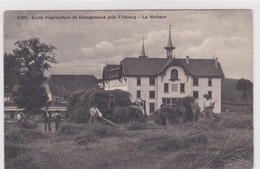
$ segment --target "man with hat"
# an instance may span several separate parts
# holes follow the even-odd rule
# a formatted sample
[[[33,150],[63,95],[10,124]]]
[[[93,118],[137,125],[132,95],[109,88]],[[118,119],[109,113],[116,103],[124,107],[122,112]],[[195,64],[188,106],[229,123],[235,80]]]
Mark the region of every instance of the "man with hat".
[[[211,98],[208,94],[204,94],[203,96],[206,100],[204,103],[204,111],[206,119],[211,119],[209,120],[213,119],[212,101],[211,103],[210,99]]]
[[[48,106],[46,106],[44,110],[46,111],[44,112],[43,116],[45,127],[45,133],[47,130],[47,125],[50,133],[51,131],[51,115],[49,111],[48,110]]]

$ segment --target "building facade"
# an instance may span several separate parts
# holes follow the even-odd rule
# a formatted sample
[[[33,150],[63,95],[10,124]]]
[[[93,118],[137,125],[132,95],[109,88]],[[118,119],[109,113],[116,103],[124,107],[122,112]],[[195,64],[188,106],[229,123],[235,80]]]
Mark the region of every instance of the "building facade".
[[[203,96],[205,94],[209,94],[212,100],[216,101],[214,111],[216,113],[221,113],[221,82],[224,76],[221,66],[217,58],[209,59],[192,59],[187,56],[186,58],[172,58],[172,51],[176,48],[172,46],[171,35],[171,27],[169,30],[169,37],[167,46],[165,47],[167,54],[165,58],[149,58],[145,55],[144,42],[142,48],[140,57],[134,58],[124,58],[119,65],[106,65],[103,70],[103,81],[105,90],[110,90],[119,89],[127,91],[131,94],[133,100],[139,98],[146,101],[146,109],[148,115],[158,109],[163,102],[168,106],[174,106],[178,99],[188,96],[192,96],[196,98],[202,108],[205,100]]]

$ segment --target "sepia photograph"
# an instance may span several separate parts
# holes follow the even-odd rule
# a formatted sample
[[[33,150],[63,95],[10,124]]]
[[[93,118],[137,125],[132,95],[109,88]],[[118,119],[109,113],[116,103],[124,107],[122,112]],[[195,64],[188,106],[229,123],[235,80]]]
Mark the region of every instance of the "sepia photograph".
[[[9,169],[201,169],[220,169],[250,169],[254,168],[253,83],[253,11],[249,9],[173,9],[169,10],[5,10],[4,15],[3,31],[4,117],[4,168]]]

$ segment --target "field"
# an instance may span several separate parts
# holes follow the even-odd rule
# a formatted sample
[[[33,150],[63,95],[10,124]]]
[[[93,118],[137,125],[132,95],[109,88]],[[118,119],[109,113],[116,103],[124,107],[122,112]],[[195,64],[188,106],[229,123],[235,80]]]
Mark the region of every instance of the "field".
[[[201,168],[225,168],[242,169],[253,168],[253,125],[252,114],[236,113],[228,112],[230,113],[222,113],[213,123],[202,118],[199,123],[188,123],[180,125],[168,125],[164,127],[156,125],[149,121],[145,124],[133,123],[121,126],[118,128],[101,124],[77,124],[64,122],[58,132],[46,134],[36,129],[31,130],[19,129],[12,124],[5,124],[5,168],[20,169],[33,169],[42,168],[55,169],[59,168],[64,169],[82,169],[88,168],[93,169],[97,168],[112,169],[169,169],[174,168],[178,169]]]

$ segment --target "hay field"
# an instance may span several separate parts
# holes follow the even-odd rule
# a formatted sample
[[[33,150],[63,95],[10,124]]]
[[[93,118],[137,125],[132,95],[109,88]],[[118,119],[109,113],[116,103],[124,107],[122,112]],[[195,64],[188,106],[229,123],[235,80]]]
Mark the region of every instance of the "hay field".
[[[122,126],[118,129],[114,127],[101,124],[96,125],[86,124],[63,123],[58,132],[46,134],[38,130],[33,130],[17,129],[13,124],[5,124],[5,168],[20,169],[36,169],[40,168],[57,169],[84,169],[88,168],[93,169],[159,169],[170,169],[174,168],[178,169],[201,168],[224,168],[245,169],[253,167],[253,125],[252,114],[234,113],[229,112],[221,114],[216,122],[211,122],[203,119],[197,124],[188,123],[181,125],[176,125],[158,126],[149,121],[147,124],[133,123]]]

